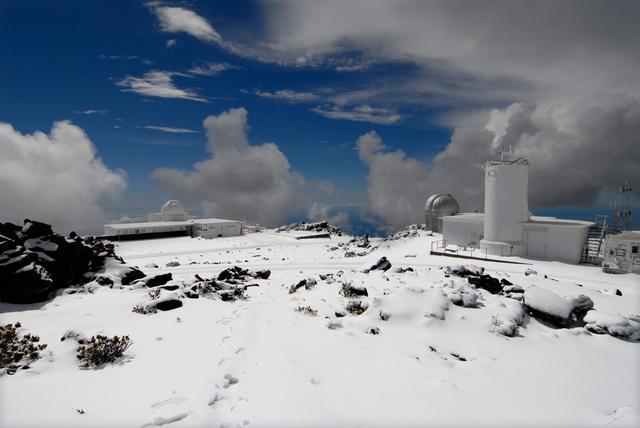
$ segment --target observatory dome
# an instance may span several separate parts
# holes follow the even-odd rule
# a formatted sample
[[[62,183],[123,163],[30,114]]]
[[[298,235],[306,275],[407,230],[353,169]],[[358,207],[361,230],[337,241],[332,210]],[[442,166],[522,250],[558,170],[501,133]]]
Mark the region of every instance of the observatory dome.
[[[174,200],[169,200],[162,206],[161,210],[161,214],[163,221],[181,221],[188,220],[190,217],[183,205],[180,201]]]
[[[425,204],[425,222],[427,229],[437,232],[442,232],[442,221],[440,217],[452,215],[459,212],[459,205],[455,198],[449,194],[434,194],[428,198]]]
[[[434,194],[428,198],[425,204],[425,212],[432,213],[437,213],[441,215],[450,215],[459,212],[459,206],[457,201],[452,195],[448,194]]]

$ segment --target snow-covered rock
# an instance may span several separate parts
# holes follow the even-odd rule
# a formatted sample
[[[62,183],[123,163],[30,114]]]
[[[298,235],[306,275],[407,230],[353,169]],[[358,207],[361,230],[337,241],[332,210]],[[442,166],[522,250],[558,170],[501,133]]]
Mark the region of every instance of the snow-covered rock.
[[[543,320],[560,327],[567,327],[571,321],[572,314],[575,304],[573,301],[564,298],[548,290],[533,286],[529,286],[524,293],[524,303],[531,314],[535,317]]]
[[[616,337],[635,340],[640,340],[640,317],[637,316],[628,318],[619,314],[614,314],[598,310],[589,310],[584,318],[585,326],[589,331],[599,334],[608,334]]]

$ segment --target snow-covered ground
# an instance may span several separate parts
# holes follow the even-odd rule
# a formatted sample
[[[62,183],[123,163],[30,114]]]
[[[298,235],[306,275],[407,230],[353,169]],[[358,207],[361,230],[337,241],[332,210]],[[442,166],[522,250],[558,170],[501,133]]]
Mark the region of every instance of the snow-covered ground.
[[[134,306],[149,300],[148,289],[96,287],[92,293],[63,294],[43,304],[27,305],[0,304],[0,323],[21,323],[25,332],[37,334],[48,347],[43,356],[28,369],[0,377],[0,427],[63,426],[271,426],[637,426],[640,422],[640,342],[591,333],[582,327],[557,329],[526,315],[514,338],[500,334],[499,323],[518,318],[518,301],[468,286],[466,279],[446,276],[442,267],[471,261],[428,255],[432,238],[424,233],[396,240],[371,240],[379,248],[362,257],[346,257],[344,248],[332,249],[351,237],[300,240],[270,231],[238,237],[211,240],[178,238],[117,243],[116,251],[129,264],[138,266],[148,274],[171,272],[175,280],[193,280],[195,274],[208,278],[233,265],[254,270],[271,269],[271,277],[247,289],[248,299],[229,302],[209,298],[185,299],[182,308],[146,315],[131,312]],[[607,275],[596,267],[512,258],[530,265],[472,261],[494,277],[503,278],[525,289],[532,285],[564,297],[590,296],[599,312],[627,317],[640,314],[640,277],[636,275]],[[70,328],[86,334],[129,335],[134,343],[121,362],[96,369],[81,369],[75,356],[76,341],[59,339]],[[368,295],[350,299],[340,294],[342,282],[365,287]],[[362,272],[385,255],[393,266],[389,271]],[[338,317],[351,299],[360,301],[365,312]],[[291,285],[312,276],[318,283],[290,294]],[[464,296],[466,307],[451,304],[455,294]],[[412,267],[413,271],[397,272],[396,267]],[[295,309],[307,307],[317,316]],[[524,275],[526,269],[534,269],[538,274]],[[180,266],[165,267],[172,260]]]

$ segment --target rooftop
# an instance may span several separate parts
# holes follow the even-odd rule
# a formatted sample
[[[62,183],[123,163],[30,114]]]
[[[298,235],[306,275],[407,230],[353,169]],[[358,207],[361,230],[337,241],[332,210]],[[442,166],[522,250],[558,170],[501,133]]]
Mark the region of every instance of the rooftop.
[[[175,226],[187,226],[195,224],[230,223],[237,223],[237,220],[233,220],[213,218],[206,218],[202,219],[193,219],[182,221],[166,221],[150,222],[128,223],[123,223],[105,224],[105,227],[110,227],[117,230],[118,229],[143,228],[148,227]]]
[[[640,231],[628,231],[626,232],[622,232],[618,234],[610,235],[607,236],[606,239],[611,240],[623,240],[636,241],[640,241]]]

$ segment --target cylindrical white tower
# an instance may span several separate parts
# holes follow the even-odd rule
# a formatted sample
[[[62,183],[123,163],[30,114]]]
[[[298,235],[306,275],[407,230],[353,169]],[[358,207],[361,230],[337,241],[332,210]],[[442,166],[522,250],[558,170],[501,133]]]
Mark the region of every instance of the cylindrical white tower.
[[[500,255],[513,255],[522,254],[524,250],[524,244],[522,234],[521,223],[529,221],[528,198],[528,162],[522,158],[511,161],[488,161],[485,166],[485,201],[484,238],[480,246],[487,249],[488,253]]]

